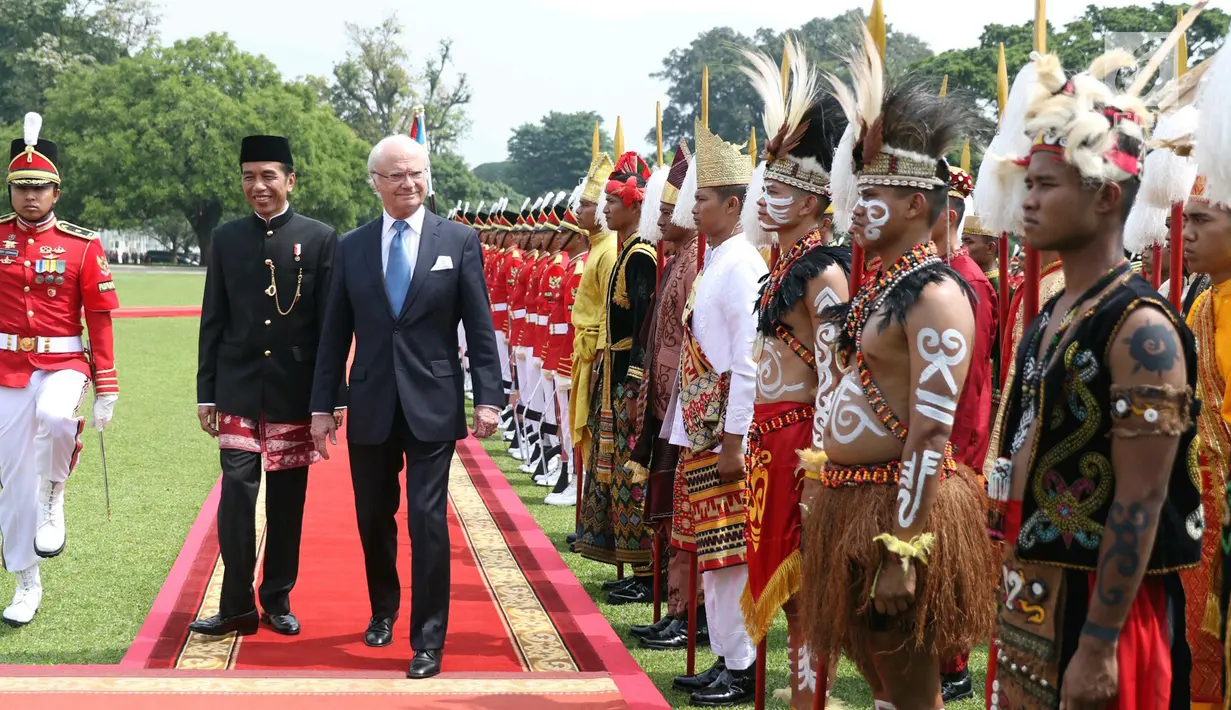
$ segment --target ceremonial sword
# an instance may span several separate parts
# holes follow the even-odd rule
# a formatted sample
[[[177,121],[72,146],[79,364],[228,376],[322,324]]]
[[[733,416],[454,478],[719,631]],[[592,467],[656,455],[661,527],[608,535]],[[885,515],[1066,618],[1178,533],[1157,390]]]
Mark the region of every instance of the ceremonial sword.
[[[107,466],[105,450],[104,432],[100,429],[98,432],[100,445],[100,455],[104,487],[106,509],[108,521],[112,521],[112,516],[109,489],[108,471]],[[97,388],[97,373],[95,363],[87,343],[87,349],[86,353],[91,373],[91,378]]]

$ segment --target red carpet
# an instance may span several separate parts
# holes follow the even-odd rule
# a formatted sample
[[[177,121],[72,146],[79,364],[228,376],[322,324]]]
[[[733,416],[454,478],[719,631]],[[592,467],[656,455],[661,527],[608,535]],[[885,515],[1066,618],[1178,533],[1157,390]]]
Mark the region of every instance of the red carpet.
[[[120,318],[146,318],[169,317],[199,317],[201,313],[201,306],[164,306],[160,307],[122,307],[113,311],[113,317]]]
[[[54,692],[55,701],[42,708],[86,704],[90,707],[146,707],[145,678],[224,678],[222,685],[154,684],[158,691],[176,695],[174,707],[188,707],[204,698],[221,699],[237,708],[255,707],[259,698],[295,694],[295,704],[305,707],[339,707],[338,693],[346,694],[345,707],[484,708],[548,710],[553,707],[662,709],[668,707],[477,440],[461,441],[450,475],[451,608],[442,675],[428,682],[406,682],[403,676],[409,657],[410,552],[404,511],[399,515],[403,604],[392,647],[371,650],[361,640],[370,613],[344,446],[333,449],[331,461],[312,467],[306,507],[299,582],[292,595],[292,606],[304,629],[299,637],[281,637],[266,629],[250,637],[211,639],[188,633],[187,623],[215,612],[221,576],[215,525],[217,489],[207,501],[143,627],[120,666],[125,682],[97,676],[97,669],[52,669],[59,678],[85,676],[64,687],[23,676],[31,675],[0,667],[0,695]],[[339,675],[353,680],[339,686],[324,681]],[[289,678],[303,679],[290,687],[277,684]],[[391,696],[387,683],[400,678]]]

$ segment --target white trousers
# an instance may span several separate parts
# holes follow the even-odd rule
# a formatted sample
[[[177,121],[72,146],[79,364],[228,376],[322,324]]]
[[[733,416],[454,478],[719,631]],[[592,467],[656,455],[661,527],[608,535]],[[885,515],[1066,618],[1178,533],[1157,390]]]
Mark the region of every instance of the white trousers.
[[[527,409],[542,414],[542,389],[541,384],[542,380],[541,361],[536,361],[531,354],[531,349],[527,348],[523,357],[526,373],[524,399]]]
[[[496,331],[495,333],[502,380],[505,384],[505,394],[511,394],[512,388],[512,374],[507,337],[503,331]]]
[[[747,565],[742,565],[704,572],[702,577],[711,649],[715,655],[724,657],[727,667],[736,670],[745,670],[752,667],[756,659],[756,650],[746,630],[740,600],[748,580]]]
[[[529,368],[527,362],[526,352],[523,348],[517,347],[513,347],[513,356],[516,369],[515,375],[518,392],[518,401],[523,407],[527,407],[529,398],[532,392],[532,385],[529,378]]]
[[[573,456],[573,441],[571,431],[570,400],[571,381],[562,377],[556,376],[555,381],[555,390],[559,411],[560,427],[559,425],[562,452],[562,460],[571,461]]]
[[[0,387],[0,534],[5,568],[12,573],[26,569],[40,561],[34,550],[35,533],[40,520],[38,490],[43,477],[55,482],[67,481],[81,448],[80,436],[85,420],[76,416],[88,383],[86,376],[73,370],[49,371],[34,371],[27,388]]]
[[[544,425],[558,425],[556,409],[555,379],[553,374],[540,370],[540,379],[539,394],[535,403],[536,411],[541,411],[543,415],[542,421]],[[558,434],[550,436],[554,440],[546,443],[554,445],[560,442]],[[542,364],[540,360],[540,369]]]

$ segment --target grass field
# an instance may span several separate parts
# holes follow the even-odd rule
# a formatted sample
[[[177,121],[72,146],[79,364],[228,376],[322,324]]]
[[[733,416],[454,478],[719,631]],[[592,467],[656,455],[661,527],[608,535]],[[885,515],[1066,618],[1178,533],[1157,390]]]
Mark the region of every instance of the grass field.
[[[196,318],[117,319],[116,336],[121,397],[106,439],[114,520],[106,520],[97,435],[87,428],[80,465],[68,484],[66,511],[69,533],[66,553],[42,566],[46,596],[37,622],[19,631],[0,625],[0,664],[113,664],[122,658],[146,615],[204,499],[218,475],[216,444],[198,429],[195,413]],[[688,697],[671,689],[672,678],[684,670],[685,652],[649,652],[628,641],[627,627],[652,620],[650,606],[609,606],[600,583],[614,577],[614,569],[568,552],[564,537],[573,530],[574,509],[549,507],[541,503],[546,491],[533,483],[505,453],[504,443],[492,440],[484,444],[529,509],[630,650],[673,706],[688,706]],[[199,305],[203,278],[200,273],[117,271],[115,276],[122,303],[129,306]],[[869,692],[852,665],[842,662],[834,694],[852,708],[872,710]],[[770,633],[769,690],[786,685],[785,621],[781,616]],[[6,604],[12,593],[13,576],[0,573],[0,604]],[[980,649],[971,660],[980,687],[986,654]],[[705,669],[714,661],[707,649],[698,649],[698,669]],[[947,706],[953,710],[971,710],[982,706],[977,700]],[[769,707],[786,707],[770,699]]]

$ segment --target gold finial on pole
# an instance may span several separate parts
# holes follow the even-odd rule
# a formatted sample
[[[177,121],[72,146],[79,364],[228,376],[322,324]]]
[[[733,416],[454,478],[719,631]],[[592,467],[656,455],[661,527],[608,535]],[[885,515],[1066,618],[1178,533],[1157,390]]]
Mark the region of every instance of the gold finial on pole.
[[[949,79],[947,73],[943,79],[941,88],[939,94],[939,98],[947,98]]]
[[[782,57],[780,71],[782,90],[784,97],[788,94],[790,78],[790,55],[789,44],[784,42],[783,56]]]
[[[1176,75],[1178,79],[1186,74],[1189,55],[1187,37],[1187,32],[1181,35],[1176,48]],[[1184,12],[1182,8],[1177,8],[1177,23],[1181,22],[1184,16]]]
[[[617,120],[614,137],[614,154],[617,159],[624,153],[624,139],[622,127],[621,117],[617,116]]]
[[[997,75],[998,119],[1002,119],[1006,107],[1009,90],[1009,85],[1007,67],[1005,55],[1004,44],[1000,42],[999,49],[999,57]]]
[[[701,105],[700,118],[703,125],[708,129],[709,125],[709,77],[708,66],[703,67],[701,97]]]
[[[749,151],[753,167],[755,168],[758,162],[757,155],[758,157],[757,138],[756,128],[754,124],[751,128],[749,146]]]
[[[1035,8],[1036,6],[1034,29],[1034,51],[1044,54],[1047,54],[1047,30],[1046,7],[1046,0],[1036,0]]]
[[[960,168],[964,171],[969,174],[971,169],[971,146],[970,139],[966,137],[960,157]]]
[[[656,165],[661,168],[664,164],[663,137],[662,114],[661,102],[657,102],[656,107]]]
[[[593,162],[598,156],[601,151],[600,126],[599,122],[597,120],[595,123],[592,141],[592,154],[591,161]]]
[[[886,39],[887,29],[882,2],[881,0],[874,0],[867,25],[869,31],[880,51],[880,55],[883,63],[886,55]]]

